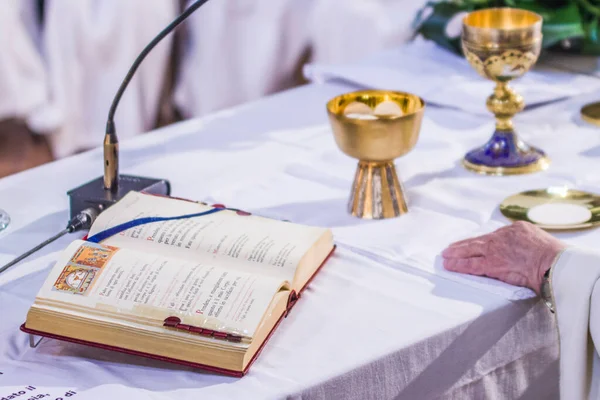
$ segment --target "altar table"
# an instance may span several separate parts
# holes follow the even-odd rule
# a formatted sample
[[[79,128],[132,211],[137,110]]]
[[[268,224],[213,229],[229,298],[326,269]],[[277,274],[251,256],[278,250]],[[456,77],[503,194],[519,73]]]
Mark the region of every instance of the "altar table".
[[[514,177],[484,177],[465,171],[460,164],[461,154],[487,140],[493,127],[491,117],[429,105],[417,147],[396,162],[409,202],[410,214],[388,221],[361,221],[347,215],[345,209],[356,162],[339,152],[327,124],[325,104],[332,96],[354,89],[346,84],[326,83],[308,85],[204,118],[180,123],[121,143],[121,172],[170,179],[175,196],[224,204],[270,217],[333,228],[338,250],[273,336],[247,376],[237,379],[156,361],[48,339],[31,349],[28,336],[18,329],[59,251],[83,233],[62,238],[27,261],[0,275],[0,398],[16,394],[15,398],[138,399],[370,399],[501,398],[538,399],[558,396],[558,341],[554,318],[539,299],[511,296],[509,290],[440,273],[439,252],[452,241],[492,230],[508,223],[497,209],[501,199],[517,191],[562,185],[600,192],[600,130],[578,121],[577,112],[583,102],[600,98],[600,91],[540,106],[517,116],[518,129],[526,140],[545,149],[553,162],[548,172]],[[96,149],[0,180],[0,206],[10,213],[13,225],[0,235],[0,265],[63,228],[68,215],[66,191],[102,174],[102,151]],[[571,243],[591,247],[600,240],[600,232],[594,230],[558,235]]]

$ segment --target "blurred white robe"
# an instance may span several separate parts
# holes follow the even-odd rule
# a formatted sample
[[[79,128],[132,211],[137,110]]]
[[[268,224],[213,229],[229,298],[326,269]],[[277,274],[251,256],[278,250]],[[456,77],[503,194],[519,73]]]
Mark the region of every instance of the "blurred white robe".
[[[553,269],[551,279],[556,311],[556,316],[559,330],[560,352],[560,389],[561,399],[600,399],[600,359],[599,355],[600,345],[600,254],[575,248],[569,248],[561,255]]]
[[[288,86],[294,71],[307,44],[306,19],[314,0],[214,0],[207,3],[189,18],[187,25],[187,38],[183,51],[176,87],[175,102],[186,117],[198,116],[254,99]]]
[[[60,157],[80,150],[101,146],[109,107],[120,84],[138,53],[165,27],[175,18],[179,10],[178,2],[173,0],[46,0],[43,44],[49,77],[50,101],[58,128],[51,136],[54,154]],[[123,96],[115,118],[118,135],[121,140],[152,128],[157,117],[158,105],[170,53],[172,36],[162,41],[143,63]]]
[[[18,118],[24,120],[31,129],[39,133],[50,131],[56,128],[55,124],[47,118],[48,112],[48,93],[47,76],[39,49],[39,25],[37,19],[35,0],[1,0],[0,5],[0,119]]]
[[[300,71],[306,54],[312,52],[312,62],[321,63],[347,62],[371,55],[385,48],[403,43],[413,37],[413,22],[418,10],[426,4],[425,0],[220,0],[212,0],[190,17],[187,27],[187,37],[177,81],[175,102],[186,117],[200,116],[224,108],[234,106],[289,87],[295,80],[295,72]]]
[[[346,63],[356,61],[377,53],[385,49],[405,43],[413,38],[415,31],[414,22],[419,11],[427,4],[429,0],[317,0],[310,22],[311,26],[310,40],[313,48],[312,62],[323,64]]]

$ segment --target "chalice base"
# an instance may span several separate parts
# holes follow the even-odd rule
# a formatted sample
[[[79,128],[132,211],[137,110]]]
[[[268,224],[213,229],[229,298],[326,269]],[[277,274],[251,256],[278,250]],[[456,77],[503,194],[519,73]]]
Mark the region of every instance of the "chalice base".
[[[463,165],[469,170],[479,173],[489,175],[512,175],[532,173],[544,170],[549,166],[550,160],[543,151],[528,145],[518,138],[513,130],[501,131],[503,130],[496,130],[490,140],[483,146],[467,153],[463,161]]]
[[[409,212],[403,192],[402,186],[398,178],[393,161],[385,162],[378,162],[360,161],[358,165],[348,206],[348,212],[355,217],[366,219],[378,219],[393,218]]]

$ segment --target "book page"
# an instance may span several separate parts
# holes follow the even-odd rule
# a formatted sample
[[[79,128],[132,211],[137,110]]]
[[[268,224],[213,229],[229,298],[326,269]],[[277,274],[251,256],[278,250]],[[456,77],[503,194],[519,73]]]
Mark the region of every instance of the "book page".
[[[80,309],[85,308],[101,314],[112,314],[124,319],[128,317],[162,325],[166,317],[180,317],[181,323],[246,337],[252,337],[273,296],[283,287],[283,281],[274,278],[250,274],[235,270],[227,270],[205,263],[178,259],[79,241],[74,241],[63,254],[39,293],[38,298],[64,304],[65,308]]]
[[[326,233],[326,229],[299,225],[255,216],[240,216],[234,211],[224,210],[213,214],[199,217],[172,221],[152,223],[129,229],[104,241],[103,244],[182,258],[207,262],[220,266],[273,276],[292,282],[296,268],[300,260],[322,235]],[[213,208],[197,203],[131,192],[118,203],[102,213],[90,231],[91,236],[110,227],[141,217],[157,216],[166,217],[197,213]]]

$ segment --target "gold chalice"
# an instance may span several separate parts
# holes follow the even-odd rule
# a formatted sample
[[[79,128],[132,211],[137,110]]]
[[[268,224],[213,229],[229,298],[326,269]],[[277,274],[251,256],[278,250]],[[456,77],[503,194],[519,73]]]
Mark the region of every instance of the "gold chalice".
[[[496,117],[496,129],[491,139],[483,146],[467,153],[463,161],[464,166],[468,169],[479,173],[495,175],[524,174],[546,169],[550,162],[543,151],[530,146],[520,140],[514,130],[512,120],[513,116],[524,109],[524,100],[507,85],[511,80],[523,76],[536,62],[540,54],[542,41],[542,17],[535,13],[525,10],[509,8],[491,8],[470,13],[463,20],[462,45],[466,58],[474,69],[482,76],[497,83],[494,92],[487,100],[487,107]]]
[[[349,213],[359,218],[372,219],[392,218],[408,212],[408,210],[402,187],[398,179],[394,163],[394,159],[408,153],[416,144],[419,134],[425,105],[422,99],[417,96],[408,93],[385,91],[370,90],[350,93],[336,97],[328,102],[327,109],[336,143],[343,152],[359,161],[348,206]]]

